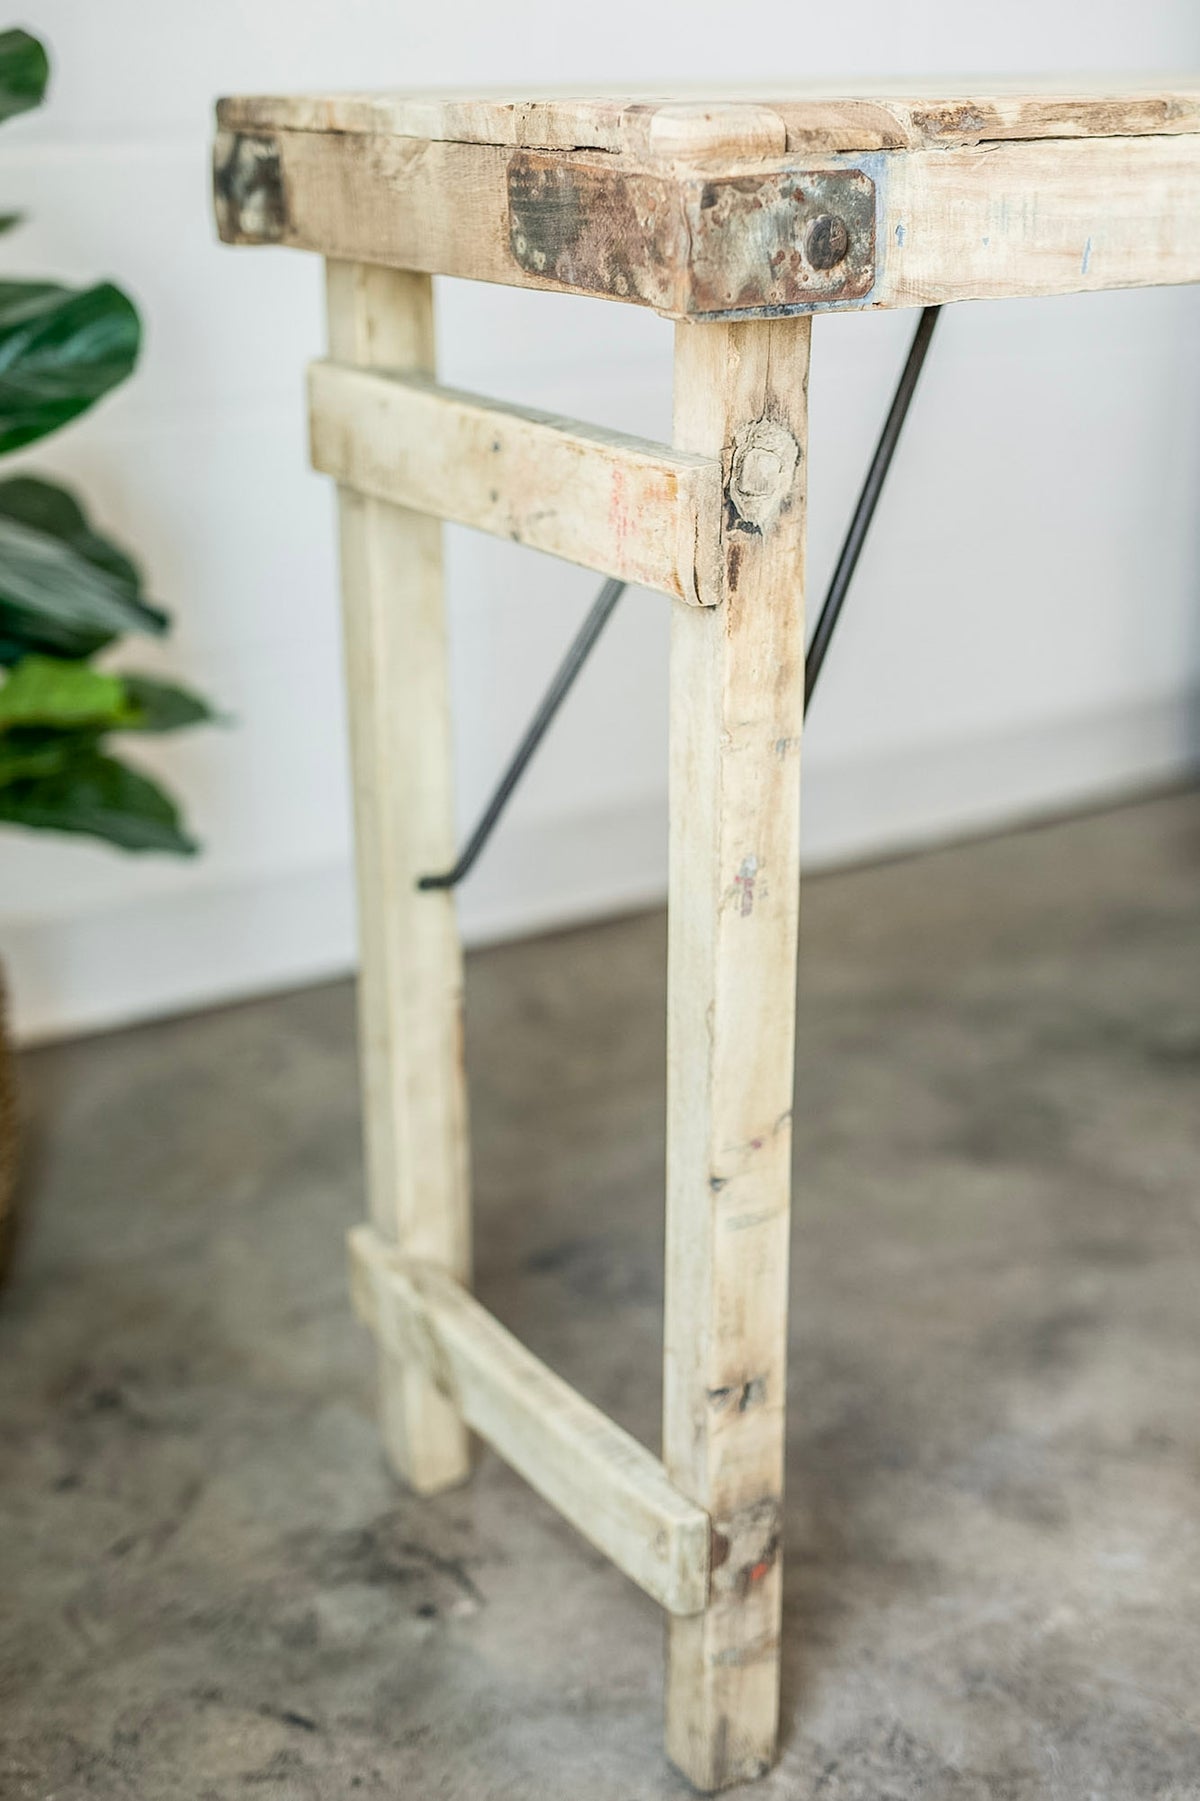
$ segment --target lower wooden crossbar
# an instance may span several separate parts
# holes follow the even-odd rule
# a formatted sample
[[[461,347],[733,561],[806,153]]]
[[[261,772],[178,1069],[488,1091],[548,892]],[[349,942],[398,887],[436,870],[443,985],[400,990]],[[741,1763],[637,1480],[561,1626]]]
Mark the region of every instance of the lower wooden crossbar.
[[[670,1613],[683,1616],[702,1613],[709,1597],[710,1517],[671,1484],[659,1460],[536,1358],[458,1283],[440,1268],[399,1255],[371,1226],[359,1226],[349,1234],[351,1281],[356,1310],[389,1354],[418,1364],[474,1430],[592,1543]]]

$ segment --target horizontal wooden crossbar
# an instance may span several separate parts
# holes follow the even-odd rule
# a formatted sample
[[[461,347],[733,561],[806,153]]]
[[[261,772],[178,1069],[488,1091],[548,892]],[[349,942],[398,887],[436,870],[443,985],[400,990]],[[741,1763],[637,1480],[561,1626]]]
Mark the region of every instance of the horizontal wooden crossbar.
[[[682,1616],[702,1612],[709,1596],[710,1517],[671,1485],[659,1460],[528,1351],[456,1281],[439,1268],[397,1254],[373,1228],[360,1225],[349,1234],[351,1281],[356,1309],[389,1353],[421,1367],[456,1407],[464,1421],[590,1541],[669,1612]]]
[[[700,565],[697,546],[716,543],[722,475],[717,461],[632,437],[441,387],[425,377],[388,375],[319,361],[309,369],[313,466],[354,490],[421,512],[468,525],[556,555],[607,575],[703,605],[715,600],[715,572]]]

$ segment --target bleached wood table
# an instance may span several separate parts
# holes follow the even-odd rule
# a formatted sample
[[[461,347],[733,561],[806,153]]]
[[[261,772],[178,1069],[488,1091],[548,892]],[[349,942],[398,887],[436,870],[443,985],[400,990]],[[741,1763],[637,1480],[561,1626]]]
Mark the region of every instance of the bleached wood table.
[[[397,1471],[424,1494],[464,1478],[473,1428],[668,1611],[667,1740],[671,1758],[702,1789],[763,1773],[776,1751],[781,1608],[780,1555],[804,622],[806,390],[813,313],[1200,280],[1200,81],[1140,91],[850,91],[706,99],[321,95],[221,101],[214,177],[220,234],[230,242],[292,245],[327,257],[331,356],[311,369],[313,460],[339,484],[361,923],[360,1017],[372,1223],[352,1234],[353,1292],[379,1343],[384,1438]],[[417,884],[454,859],[439,519],[459,520],[669,595],[672,605],[667,1231],[664,1445],[661,1463],[542,1366],[470,1297],[467,1107],[461,1054],[461,958],[450,889]],[[434,381],[433,273],[645,304],[677,322],[675,445],[656,445],[445,390]]]

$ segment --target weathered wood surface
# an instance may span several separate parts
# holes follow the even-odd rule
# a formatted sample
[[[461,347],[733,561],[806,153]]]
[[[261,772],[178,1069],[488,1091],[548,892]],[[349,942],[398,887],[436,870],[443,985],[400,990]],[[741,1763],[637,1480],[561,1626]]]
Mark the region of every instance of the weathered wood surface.
[[[219,102],[219,123],[232,130],[285,129],[394,135],[515,147],[660,154],[668,157],[944,147],[1007,140],[1200,132],[1200,78],[1118,81],[1079,77],[1000,82],[987,76],[950,82],[858,82],[851,85],[807,84],[788,89],[643,95],[360,93],[233,97]]]
[[[671,671],[667,1224],[663,1461],[672,1480],[711,1515],[715,1539],[710,1604],[703,1616],[670,1623],[666,1738],[671,1757],[696,1786],[710,1790],[761,1774],[775,1755],[778,1710],[792,1087],[799,865],[799,768],[804,679],[804,550],[809,319],[681,326],[676,331],[676,442],[685,449],[724,456],[727,501],[719,545],[725,584],[725,603],[714,610],[672,609]]]
[[[215,207],[221,236],[228,242],[285,244],[341,258],[522,286],[589,293],[649,305],[670,316],[826,302],[868,294],[873,274],[875,211],[873,179],[861,170],[831,163],[821,168],[768,163],[734,174],[680,174],[662,166],[636,168],[598,152],[554,154],[390,136],[281,131],[264,135],[220,133],[215,152]],[[809,253],[813,229],[833,214],[850,227],[845,249],[834,263],[822,263]]]
[[[538,1360],[443,1270],[397,1256],[371,1227],[359,1227],[350,1233],[352,1289],[358,1311],[391,1356],[423,1371],[466,1422],[592,1543],[666,1609],[682,1616],[704,1608],[708,1591],[710,1528],[707,1514],[672,1486],[657,1459]]]
[[[387,135],[281,130],[219,136],[216,155],[216,203],[221,234],[231,242],[285,243],[342,258],[537,288],[592,294],[649,305],[670,318],[755,316],[863,305],[890,307],[1007,295],[1042,295],[1200,280],[1200,133],[997,142],[962,148],[881,151],[857,158],[723,157],[704,167],[585,151],[553,152]]]
[[[481,529],[615,577],[703,605],[716,600],[717,575],[711,557],[698,568],[697,545],[714,542],[722,483],[719,462],[647,441],[442,388],[421,377],[397,377],[321,362],[309,370],[313,466],[360,493]]]
[[[992,148],[889,157],[880,183],[882,210],[875,305],[894,306],[967,298],[988,299],[1200,281],[1200,137],[1149,137],[1008,144]]]
[[[359,1033],[369,1204],[376,1229],[410,1254],[443,1266],[462,1282],[470,1277],[470,1235],[466,1102],[461,1039],[462,963],[451,893],[416,891],[416,876],[454,860],[453,806],[440,525],[420,515],[344,489],[339,492],[343,617],[353,776],[360,948]],[[329,348],[340,361],[433,373],[432,288],[428,277],[348,264],[331,264],[328,271]],[[381,1399],[385,1445],[397,1471],[419,1492],[432,1492],[462,1479],[469,1471],[467,1434],[453,1407],[421,1368],[384,1356],[381,1360]]]

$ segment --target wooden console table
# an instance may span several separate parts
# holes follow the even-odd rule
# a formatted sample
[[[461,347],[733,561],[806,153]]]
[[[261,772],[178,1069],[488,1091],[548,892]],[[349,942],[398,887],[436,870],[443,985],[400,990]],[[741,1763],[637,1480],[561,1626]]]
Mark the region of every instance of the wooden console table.
[[[468,1474],[467,1428],[480,1434],[668,1613],[667,1749],[680,1769],[706,1791],[763,1773],[773,1760],[778,1726],[782,1501],[801,725],[805,693],[804,554],[807,378],[813,313],[1200,281],[1200,81],[1150,89],[831,90],[717,99],[344,95],[225,99],[219,105],[214,188],[220,233],[227,242],[295,246],[328,258],[330,357],[311,368],[313,461],[338,482],[361,917],[361,1043],[372,1223],[352,1233],[353,1293],[379,1344],[384,1439],[397,1471],[425,1494]],[[672,597],[667,1246],[663,1460],[658,1461],[532,1356],[471,1298],[467,1114],[461,1047],[461,954],[446,871],[454,857],[439,520],[456,519]],[[608,298],[652,307],[675,322],[675,443],[664,446],[444,389],[434,379],[432,274]]]

